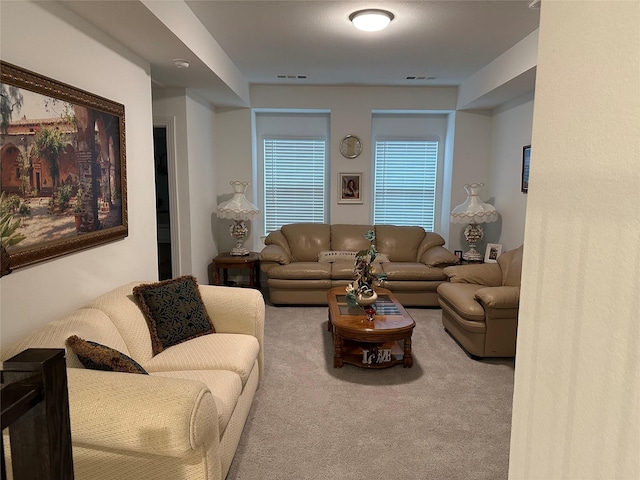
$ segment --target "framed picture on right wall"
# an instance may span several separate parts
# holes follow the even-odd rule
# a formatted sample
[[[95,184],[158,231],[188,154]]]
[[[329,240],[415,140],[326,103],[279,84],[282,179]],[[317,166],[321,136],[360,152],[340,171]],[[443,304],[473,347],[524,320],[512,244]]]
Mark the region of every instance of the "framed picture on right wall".
[[[521,190],[522,193],[528,193],[528,192],[530,161],[531,145],[523,146],[522,159],[522,167]]]

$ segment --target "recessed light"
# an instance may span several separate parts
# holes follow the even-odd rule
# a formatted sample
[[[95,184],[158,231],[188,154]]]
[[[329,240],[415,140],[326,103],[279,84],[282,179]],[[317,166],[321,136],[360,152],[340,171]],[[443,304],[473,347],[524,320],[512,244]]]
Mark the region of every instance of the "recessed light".
[[[370,32],[382,30],[387,27],[394,18],[394,15],[389,11],[378,9],[366,9],[354,12],[349,17],[355,27],[360,30]]]

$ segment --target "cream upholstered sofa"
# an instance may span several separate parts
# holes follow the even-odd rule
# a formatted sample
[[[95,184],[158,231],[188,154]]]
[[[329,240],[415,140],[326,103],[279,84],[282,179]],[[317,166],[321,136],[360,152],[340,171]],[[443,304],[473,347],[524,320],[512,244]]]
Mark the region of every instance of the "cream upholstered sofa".
[[[382,260],[376,267],[388,277],[382,286],[391,290],[404,306],[438,306],[437,286],[448,279],[442,268],[458,262],[458,258],[442,246],[446,243],[441,236],[417,226],[326,224],[298,223],[283,226],[280,230],[271,232],[265,239],[265,247],[260,253],[261,270],[266,272],[270,301],[275,304],[327,304],[326,292],[332,287],[346,285],[353,279],[355,253],[370,246],[363,234],[372,229],[376,237],[374,242]]]
[[[75,476],[76,480],[131,479],[193,479],[220,480],[225,478],[232,461],[262,373],[263,355],[264,300],[258,290],[212,286],[199,286],[203,303],[216,331],[170,347],[153,357],[149,330],[140,309],[132,296],[132,289],[139,283],[130,283],[100,296],[79,309],[38,329],[2,351],[2,360],[7,359],[27,348],[65,348],[65,340],[73,335],[109,346],[133,358],[150,374],[144,375],[84,369],[71,349],[66,352],[71,430]]]
[[[444,272],[450,279],[438,287],[439,300],[442,310],[442,321],[445,328],[472,357],[515,357],[519,304],[523,245],[499,256],[496,263],[462,265],[445,268]]]

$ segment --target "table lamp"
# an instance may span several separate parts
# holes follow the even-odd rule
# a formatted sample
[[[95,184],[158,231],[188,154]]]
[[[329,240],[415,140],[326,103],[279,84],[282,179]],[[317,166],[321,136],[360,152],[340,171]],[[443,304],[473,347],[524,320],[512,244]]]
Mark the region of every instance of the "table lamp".
[[[245,196],[245,191],[249,183],[240,181],[230,181],[234,191],[233,197],[229,200],[218,205],[217,210],[217,217],[221,218],[232,219],[234,222],[230,226],[229,230],[231,235],[235,238],[236,244],[229,254],[236,256],[248,255],[250,252],[243,244],[248,233],[248,229],[245,221],[255,218],[259,212],[258,208],[249,201]]]
[[[476,243],[483,238],[483,228],[478,224],[496,222],[498,219],[498,212],[495,207],[482,201],[479,196],[478,192],[485,185],[482,183],[473,183],[463,185],[468,195],[466,201],[454,208],[450,216],[450,222],[458,224],[468,224],[464,231],[465,238],[469,244],[469,250],[463,254],[463,259],[470,261],[481,261],[484,257],[476,251]]]

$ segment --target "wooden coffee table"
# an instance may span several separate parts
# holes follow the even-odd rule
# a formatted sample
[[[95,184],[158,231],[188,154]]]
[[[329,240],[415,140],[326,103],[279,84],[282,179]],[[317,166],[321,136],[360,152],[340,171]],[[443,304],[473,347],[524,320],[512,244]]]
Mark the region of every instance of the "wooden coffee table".
[[[378,299],[376,303],[376,313],[373,321],[366,320],[365,312],[359,307],[351,307],[347,305],[345,287],[335,287],[327,292],[328,302],[328,330],[332,332],[334,344],[334,368],[341,368],[344,362],[363,368],[386,368],[402,363],[406,369],[412,367],[411,338],[415,323],[390,290],[377,287]]]

